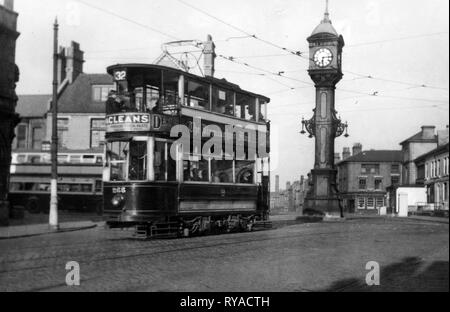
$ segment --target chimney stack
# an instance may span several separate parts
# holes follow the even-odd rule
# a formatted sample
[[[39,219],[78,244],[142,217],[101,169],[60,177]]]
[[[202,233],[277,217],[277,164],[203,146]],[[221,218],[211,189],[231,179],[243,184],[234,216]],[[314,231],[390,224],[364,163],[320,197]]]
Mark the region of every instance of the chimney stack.
[[[9,10],[12,11],[14,11],[14,0],[4,0],[4,7]]]
[[[362,144],[360,143],[355,143],[353,147],[353,153],[352,155],[354,156],[362,152]]]
[[[341,158],[340,160],[340,154],[338,153],[334,153],[334,162],[336,165],[339,161],[340,163]]]
[[[66,51],[66,63],[67,61],[66,70],[67,76],[69,79],[69,83],[72,83],[77,78],[79,74],[83,73],[84,53],[84,52],[80,50],[80,46],[79,43],[72,41],[70,46]]]
[[[350,148],[348,147],[344,147],[343,150],[342,155],[342,159],[344,160],[350,157],[351,155]]]
[[[449,143],[449,129],[447,125],[446,129],[438,131],[437,133],[438,137],[438,146],[441,146],[446,144]]]
[[[204,42],[204,51],[203,49],[204,57],[204,75],[208,77],[212,77],[214,76],[215,68],[214,63],[215,65],[215,56],[216,58],[215,49],[215,45],[213,41],[212,42],[212,37],[213,36],[209,35],[207,36],[207,40],[208,41]]]
[[[434,139],[435,137],[435,126],[423,126],[421,127],[422,131],[422,139]]]

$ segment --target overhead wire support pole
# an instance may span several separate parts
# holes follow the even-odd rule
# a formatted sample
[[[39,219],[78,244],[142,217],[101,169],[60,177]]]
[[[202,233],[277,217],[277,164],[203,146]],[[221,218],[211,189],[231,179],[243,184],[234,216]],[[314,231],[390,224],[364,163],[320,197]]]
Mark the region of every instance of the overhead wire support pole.
[[[59,229],[58,216],[57,180],[58,176],[57,171],[57,160],[58,146],[57,123],[57,112],[58,114],[57,105],[58,100],[57,97],[58,88],[57,73],[58,51],[58,31],[59,25],[56,17],[54,25],[54,42],[53,65],[53,91],[51,113],[52,111],[52,131],[51,158],[51,191],[50,200],[49,223],[49,228],[55,231]]]

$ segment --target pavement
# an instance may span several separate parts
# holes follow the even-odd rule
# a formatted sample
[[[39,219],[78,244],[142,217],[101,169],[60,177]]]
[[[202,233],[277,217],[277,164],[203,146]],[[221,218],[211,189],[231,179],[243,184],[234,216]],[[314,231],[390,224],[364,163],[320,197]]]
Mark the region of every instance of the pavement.
[[[0,227],[0,240],[16,238],[21,238],[33,236],[37,236],[49,234],[55,234],[67,232],[74,231],[84,230],[94,228],[101,223],[95,223],[91,221],[79,221],[75,222],[68,222],[60,223],[58,230],[51,230],[48,224],[40,224],[24,225],[4,227]]]

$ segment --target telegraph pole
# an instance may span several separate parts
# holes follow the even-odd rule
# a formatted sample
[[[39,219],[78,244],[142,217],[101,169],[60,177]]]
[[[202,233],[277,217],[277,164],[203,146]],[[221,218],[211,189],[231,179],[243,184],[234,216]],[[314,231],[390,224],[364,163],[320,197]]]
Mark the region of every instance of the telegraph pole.
[[[59,230],[58,215],[57,183],[58,174],[57,173],[57,159],[58,145],[57,122],[57,90],[58,86],[57,77],[58,48],[58,31],[59,25],[56,17],[54,25],[54,42],[53,65],[53,85],[52,108],[52,129],[51,162],[51,196],[50,201],[49,224],[50,229],[55,230]]]

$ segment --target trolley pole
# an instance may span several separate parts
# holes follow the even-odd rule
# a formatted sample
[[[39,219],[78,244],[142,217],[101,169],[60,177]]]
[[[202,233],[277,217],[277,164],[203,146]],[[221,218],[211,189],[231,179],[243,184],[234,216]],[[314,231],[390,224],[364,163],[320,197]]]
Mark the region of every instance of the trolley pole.
[[[54,25],[54,42],[53,65],[53,81],[52,112],[52,129],[51,162],[51,196],[50,201],[49,224],[50,229],[55,230],[59,230],[58,215],[57,183],[58,174],[57,176],[57,158],[58,146],[57,123],[57,95],[58,97],[57,90],[58,86],[57,77],[58,48],[58,31],[59,25],[56,17]]]

